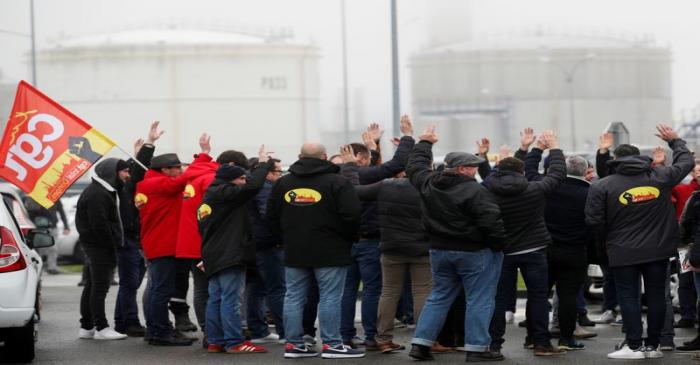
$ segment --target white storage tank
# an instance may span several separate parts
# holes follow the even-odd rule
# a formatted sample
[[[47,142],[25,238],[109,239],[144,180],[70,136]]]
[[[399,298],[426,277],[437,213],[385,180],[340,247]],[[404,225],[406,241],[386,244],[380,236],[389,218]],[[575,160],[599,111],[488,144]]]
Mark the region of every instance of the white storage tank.
[[[654,134],[655,123],[670,120],[672,114],[671,79],[671,51],[669,47],[658,46],[647,38],[627,39],[609,36],[562,35],[535,32],[531,34],[500,39],[483,39],[429,49],[413,55],[410,62],[412,82],[412,106],[414,117],[421,128],[428,123],[437,123],[442,141],[435,146],[440,154],[455,150],[475,150],[474,141],[481,137],[492,137],[492,153],[497,152],[498,145],[505,143],[517,149],[520,129],[532,126],[538,132],[544,129],[554,129],[559,132],[562,149],[570,151],[575,148],[579,152],[592,152],[603,129],[612,121],[623,121],[630,131],[632,142],[646,145],[659,143]],[[567,75],[575,68],[571,84],[567,82]],[[572,113],[576,121],[572,134]]]
[[[183,161],[191,159],[191,155],[198,151],[197,138],[203,131],[212,134],[213,156],[226,149],[242,150],[252,157],[256,155],[259,144],[264,143],[288,164],[295,160],[302,141],[319,139],[319,50],[312,44],[295,42],[288,37],[258,36],[222,31],[182,29],[141,29],[60,41],[50,48],[42,49],[37,54],[41,89],[130,151],[136,137],[145,137],[149,123],[158,119],[166,133],[158,142],[156,153],[177,152]]]

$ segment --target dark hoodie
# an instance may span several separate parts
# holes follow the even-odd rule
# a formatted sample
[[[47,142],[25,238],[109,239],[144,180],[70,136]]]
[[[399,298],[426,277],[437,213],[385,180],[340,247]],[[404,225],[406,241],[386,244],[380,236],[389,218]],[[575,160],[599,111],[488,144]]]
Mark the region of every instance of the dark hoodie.
[[[349,265],[351,261],[351,246],[353,241],[357,239],[357,231],[359,226],[361,210],[360,202],[351,183],[338,173],[341,168],[327,161],[311,158],[302,158],[289,167],[290,174],[282,177],[273,185],[268,202],[267,213],[268,220],[271,226],[281,229],[285,253],[285,265],[293,267],[328,267]]]
[[[81,243],[87,246],[98,246],[110,248],[115,248],[123,245],[123,229],[120,216],[119,207],[118,191],[122,189],[123,184],[117,175],[117,163],[121,160],[114,158],[108,158],[96,165],[91,183],[81,194],[77,204],[75,224],[80,236]]]
[[[528,181],[524,174],[510,171],[499,171],[491,175],[486,185],[489,190],[495,195],[501,210],[507,237],[506,246],[504,250],[504,254],[511,254],[547,246],[551,243],[551,238],[546,226],[544,218],[544,212],[547,196],[559,187],[560,183],[566,176],[566,166],[564,156],[561,150],[555,149],[550,151],[550,164],[547,175],[539,181]]]
[[[501,249],[505,241],[505,234],[500,210],[491,193],[472,178],[448,172],[431,171],[430,166],[432,162],[432,144],[421,140],[414,148],[409,158],[407,172],[410,182],[420,192],[423,215],[423,222],[429,237],[431,249],[462,251],[478,251],[486,248]]]
[[[670,141],[669,146],[673,151],[673,164],[669,167],[664,166],[652,167],[652,159],[647,156],[626,156],[610,161],[607,165],[616,172],[593,183],[590,188],[586,204],[586,222],[596,230],[599,236],[604,239],[610,266],[615,267],[638,264],[667,259],[676,255],[680,237],[674,208],[671,198],[672,188],[679,183],[694,167],[694,160],[682,139]]]

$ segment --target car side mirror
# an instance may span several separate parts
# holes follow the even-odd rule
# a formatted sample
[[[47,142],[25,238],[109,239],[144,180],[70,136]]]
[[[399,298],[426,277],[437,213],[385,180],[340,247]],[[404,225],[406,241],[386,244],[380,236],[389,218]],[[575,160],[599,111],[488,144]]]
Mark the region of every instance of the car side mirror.
[[[28,233],[26,237],[26,241],[29,246],[33,248],[41,248],[50,247],[55,244],[54,238],[48,229],[33,229]]]

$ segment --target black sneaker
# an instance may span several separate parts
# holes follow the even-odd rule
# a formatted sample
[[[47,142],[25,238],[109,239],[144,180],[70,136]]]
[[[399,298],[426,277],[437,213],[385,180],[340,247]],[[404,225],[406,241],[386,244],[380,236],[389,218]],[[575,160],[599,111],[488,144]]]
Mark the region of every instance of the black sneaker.
[[[409,352],[409,356],[414,359],[419,360],[433,360],[434,358],[430,351],[431,347],[422,345],[413,344],[412,347],[411,351]]]
[[[324,344],[321,357],[328,359],[351,358],[361,358],[365,356],[365,352],[363,351],[354,349],[349,346],[343,344],[332,347],[328,345]]]
[[[558,348],[560,349],[569,351],[570,350],[583,350],[585,349],[585,345],[581,342],[578,341],[574,339],[560,339],[558,344]]]
[[[595,327],[596,323],[589,319],[589,318],[586,313],[583,313],[578,315],[578,323],[580,326],[587,327]]]
[[[316,351],[314,347],[306,345],[307,344],[296,346],[288,342],[285,347],[285,353],[284,358],[299,358],[314,357],[318,356],[318,352]]]
[[[475,362],[498,361],[502,361],[506,358],[498,351],[494,351],[478,352],[467,351],[466,358],[466,362]]]
[[[149,341],[149,345],[158,346],[188,346],[192,345],[193,341],[183,338],[178,338],[173,336],[166,338],[151,338]]]
[[[691,319],[685,318],[681,318],[680,320],[674,323],[674,328],[694,328],[695,326],[695,321]]]
[[[175,319],[175,328],[177,331],[184,332],[192,332],[197,331],[197,326],[191,322],[190,318],[189,318],[188,314],[184,313],[186,314],[177,315]]]
[[[526,328],[527,327],[527,323],[526,320],[521,320],[523,321],[518,322],[518,327],[522,328]]]
[[[117,331],[126,334],[130,337],[143,337],[145,336],[146,328],[139,324],[137,325],[128,325],[125,330],[125,332]]]
[[[700,334],[699,336],[692,340],[693,341],[685,342],[682,346],[676,347],[676,351],[683,352],[693,352],[700,351]]]

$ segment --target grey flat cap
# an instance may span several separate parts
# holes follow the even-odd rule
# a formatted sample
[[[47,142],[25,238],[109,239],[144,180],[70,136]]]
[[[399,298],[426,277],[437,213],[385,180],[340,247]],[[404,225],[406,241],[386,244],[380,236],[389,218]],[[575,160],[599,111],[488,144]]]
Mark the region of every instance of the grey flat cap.
[[[181,166],[182,164],[177,155],[173,153],[166,153],[168,154],[163,154],[152,158],[150,168],[156,170],[169,167]]]
[[[445,156],[444,161],[447,168],[455,168],[461,166],[468,166],[475,167],[486,161],[482,158],[470,153],[462,152],[450,152]]]

